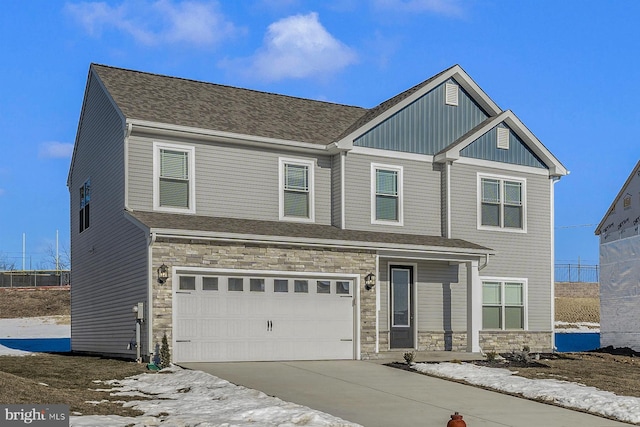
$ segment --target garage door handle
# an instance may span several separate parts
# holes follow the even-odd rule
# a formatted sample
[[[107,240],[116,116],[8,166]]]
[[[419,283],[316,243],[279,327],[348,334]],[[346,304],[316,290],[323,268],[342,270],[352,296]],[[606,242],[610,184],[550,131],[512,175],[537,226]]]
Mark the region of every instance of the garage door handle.
[[[176,343],[191,342],[191,340],[176,340]]]
[[[191,294],[191,292],[177,291],[175,292],[178,294]]]
[[[272,331],[272,321],[267,321],[267,331]]]
[[[354,340],[350,339],[342,339],[339,341],[344,342],[351,342]]]

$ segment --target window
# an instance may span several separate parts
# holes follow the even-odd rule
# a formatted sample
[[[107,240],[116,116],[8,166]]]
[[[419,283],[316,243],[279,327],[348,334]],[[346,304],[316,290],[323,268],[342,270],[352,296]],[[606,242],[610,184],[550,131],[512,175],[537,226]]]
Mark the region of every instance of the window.
[[[79,232],[82,233],[85,229],[89,228],[90,222],[90,210],[91,188],[90,179],[86,179],[88,180],[80,187],[80,192],[79,227]]]
[[[154,143],[154,209],[159,210],[178,212],[186,212],[195,213],[194,155],[195,151],[194,147],[187,147],[178,145]]]
[[[338,294],[349,295],[350,291],[349,290],[350,286],[350,282],[346,281],[337,281],[336,284],[336,293]]]
[[[297,159],[285,159],[281,158],[279,162],[280,202],[279,210],[281,220],[305,221],[310,222],[314,221],[314,162]]]
[[[308,281],[306,280],[295,280],[294,283],[294,292],[297,293],[308,293]]]
[[[182,290],[195,290],[196,288],[195,281],[195,277],[193,276],[180,276],[179,279],[179,289]]]
[[[218,278],[216,277],[203,277],[202,280],[202,289],[206,291],[208,290],[213,291],[217,291],[218,289]]]
[[[242,292],[243,290],[243,278],[228,278],[228,291],[237,291]]]
[[[525,329],[525,283],[521,281],[483,281],[483,305],[482,309],[483,325],[483,329]]]
[[[284,279],[275,279],[274,282],[274,292],[288,292],[288,280]]]
[[[251,278],[250,281],[250,291],[253,292],[264,292],[265,290],[265,283],[264,279],[255,278]]]
[[[371,164],[371,190],[372,194],[371,199],[371,222],[375,224],[385,224],[402,225],[403,221],[402,192],[403,171],[402,167],[375,164]]]
[[[507,230],[519,230],[526,231],[526,212],[525,207],[526,191],[526,180],[497,177],[486,177],[480,176],[479,181],[479,211],[478,228],[497,228]]]
[[[317,281],[317,293],[320,294],[329,294],[330,292],[330,282],[328,281]]]

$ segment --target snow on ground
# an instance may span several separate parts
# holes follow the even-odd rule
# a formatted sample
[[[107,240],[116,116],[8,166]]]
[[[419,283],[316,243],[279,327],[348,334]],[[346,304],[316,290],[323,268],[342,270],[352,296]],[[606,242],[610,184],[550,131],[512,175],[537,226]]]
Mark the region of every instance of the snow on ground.
[[[70,331],[69,316],[46,316],[44,317],[21,318],[9,319],[0,319],[0,338],[66,338],[70,337]]]
[[[13,349],[0,345],[0,356],[21,356],[32,355],[35,354],[30,352],[19,350]]]
[[[618,396],[610,392],[576,383],[551,379],[529,379],[521,377],[506,369],[483,367],[468,363],[447,363],[429,364],[421,363],[413,366],[417,371],[437,376],[462,380],[474,385],[478,385],[501,391],[518,394],[530,399],[540,400],[570,408],[579,409],[615,418],[619,420],[634,423],[640,423],[640,398],[623,396]]]
[[[555,332],[560,333],[573,333],[577,332],[592,333],[600,333],[600,324],[592,322],[577,322],[573,323],[560,321],[555,321]]]
[[[262,392],[235,385],[209,374],[199,371],[184,370],[176,367],[167,369],[153,374],[142,374],[122,380],[113,380],[105,382],[110,388],[101,390],[110,392],[112,396],[143,396],[151,399],[127,402],[124,406],[136,408],[144,412],[143,416],[135,417],[107,416],[71,416],[70,425],[75,427],[166,426],[279,426],[350,427],[358,425],[312,409],[268,396]]]

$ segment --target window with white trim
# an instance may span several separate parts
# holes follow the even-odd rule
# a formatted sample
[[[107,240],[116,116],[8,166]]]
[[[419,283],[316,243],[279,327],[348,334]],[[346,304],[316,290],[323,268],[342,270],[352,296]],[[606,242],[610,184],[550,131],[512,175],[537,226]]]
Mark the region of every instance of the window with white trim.
[[[280,220],[285,220],[307,222],[314,222],[314,162],[306,160],[279,158],[279,212]]]
[[[195,160],[195,147],[158,143],[154,143],[154,210],[195,213],[195,184],[194,180]]]
[[[395,166],[376,164],[371,164],[371,222],[375,224],[384,224],[403,225],[403,193],[402,189],[403,181],[403,169],[399,166]]]
[[[478,228],[513,230],[519,230],[526,231],[526,208],[525,204],[526,196],[526,181],[522,179],[479,175],[479,199]]]
[[[525,300],[526,286],[524,281],[510,280],[488,280],[482,282],[483,305],[482,306],[482,329],[506,330],[513,329],[526,329],[526,307]]]

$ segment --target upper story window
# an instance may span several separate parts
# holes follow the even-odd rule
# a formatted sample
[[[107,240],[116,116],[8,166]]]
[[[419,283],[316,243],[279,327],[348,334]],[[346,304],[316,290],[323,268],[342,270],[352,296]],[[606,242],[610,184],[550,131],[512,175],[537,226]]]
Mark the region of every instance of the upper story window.
[[[314,165],[313,161],[297,159],[291,159],[279,158],[279,214],[280,220],[311,222],[315,221],[314,214]]]
[[[159,143],[154,143],[154,209],[167,211],[195,213],[195,181],[194,177],[195,161],[194,157],[195,151],[194,147]]]
[[[482,283],[483,289],[482,328],[503,330],[512,329],[526,329],[526,305],[525,301],[526,289],[526,281],[520,280],[487,280]]]
[[[479,185],[479,197],[478,228],[483,229],[499,229],[507,231],[526,231],[526,181],[522,179],[503,177],[478,175]]]
[[[371,222],[375,224],[382,224],[403,225],[403,193],[402,189],[403,181],[403,167],[378,164],[371,164]]]
[[[91,189],[90,179],[86,179],[88,180],[80,187],[79,196],[80,201],[79,212],[79,232],[81,233],[90,226],[90,211]]]

